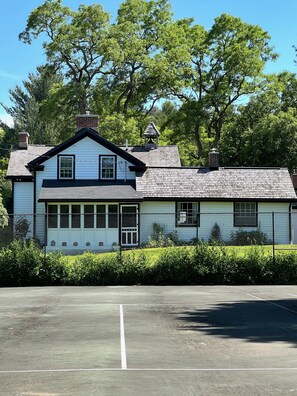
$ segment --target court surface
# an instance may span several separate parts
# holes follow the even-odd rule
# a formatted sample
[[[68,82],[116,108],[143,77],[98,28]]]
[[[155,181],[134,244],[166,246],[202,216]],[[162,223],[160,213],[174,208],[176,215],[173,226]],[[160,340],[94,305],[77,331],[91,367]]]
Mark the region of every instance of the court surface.
[[[0,289],[0,395],[41,396],[66,395],[171,395],[297,395],[297,286],[233,286],[151,287],[133,286],[129,287],[57,287]]]

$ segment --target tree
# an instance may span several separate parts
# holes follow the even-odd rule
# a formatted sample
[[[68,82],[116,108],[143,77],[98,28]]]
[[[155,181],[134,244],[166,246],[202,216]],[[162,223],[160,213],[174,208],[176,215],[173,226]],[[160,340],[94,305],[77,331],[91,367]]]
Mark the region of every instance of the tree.
[[[30,135],[30,142],[41,144],[53,144],[59,142],[59,132],[64,125],[58,117],[56,113],[53,118],[53,109],[51,109],[51,115],[49,118],[44,106],[51,97],[51,90],[54,85],[58,84],[62,81],[62,77],[54,71],[52,67],[47,65],[37,67],[36,73],[30,73],[27,80],[23,81],[24,89],[18,85],[9,91],[12,104],[11,108],[2,104],[6,111],[13,117],[14,123],[14,128],[17,133],[26,130]],[[65,121],[65,108],[61,112]]]
[[[262,83],[262,89],[256,94],[251,99],[246,105],[239,108],[233,119],[226,127],[219,146],[222,165],[227,165],[240,166],[244,165],[251,166],[283,166],[287,167],[291,170],[297,166],[296,125],[297,105],[297,79],[295,74],[286,72],[275,75],[269,75]]]
[[[3,228],[8,225],[8,215],[6,210],[2,202],[2,198],[0,193],[0,228]]]
[[[97,76],[107,73],[106,68],[108,63],[107,54],[109,45],[108,38],[109,14],[105,12],[100,4],[95,4],[90,6],[80,5],[76,12],[67,7],[62,6],[62,0],[46,0],[45,3],[33,10],[28,18],[26,28],[19,36],[20,40],[29,44],[35,39],[44,34],[45,38],[43,45],[48,62],[51,65],[64,76],[67,83],[71,85],[71,95],[68,96],[68,100],[73,102],[77,105],[77,109],[81,114],[86,112],[91,91],[92,84]]]
[[[207,132],[207,138],[213,140],[213,144],[217,145],[220,141],[224,125],[233,112],[233,108],[238,102],[240,98],[245,98],[254,93],[260,84],[265,62],[276,57],[268,43],[270,36],[259,27],[242,22],[239,18],[224,14],[215,19],[215,23],[209,31],[198,25],[185,25],[185,34],[188,38],[189,50],[191,58],[188,68],[181,70],[182,76],[186,83],[185,89],[181,92],[174,93],[182,100],[182,111],[190,111],[193,127],[191,133],[196,142],[197,150],[196,158],[200,158],[203,154],[204,143],[202,133],[205,128]]]

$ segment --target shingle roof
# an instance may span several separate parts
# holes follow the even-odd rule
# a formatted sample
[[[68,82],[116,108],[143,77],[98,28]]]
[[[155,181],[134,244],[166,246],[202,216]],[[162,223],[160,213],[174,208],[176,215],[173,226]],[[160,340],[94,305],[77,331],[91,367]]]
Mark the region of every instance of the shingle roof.
[[[128,147],[127,151],[123,146],[121,149],[147,165],[148,166],[180,166],[180,158],[177,146],[160,146],[156,149],[150,150],[145,149],[143,146],[137,146],[135,147]],[[26,167],[28,163],[50,151],[55,146],[35,145],[28,145],[28,150],[21,149],[17,149],[11,152],[7,173],[7,177],[29,177],[33,175],[30,172]]]
[[[151,122],[146,129],[143,135],[145,137],[156,137],[160,136],[160,133],[157,128],[153,122]]]
[[[49,202],[68,201],[68,202],[91,201],[138,201],[142,200],[142,194],[135,190],[135,181],[120,181],[111,183],[109,182],[101,182],[94,180],[61,181],[51,180],[44,180],[42,186],[39,198],[39,201]]]
[[[147,149],[143,146],[136,146],[132,147],[125,148],[123,147],[121,148],[137,158],[141,161],[145,163],[148,167],[152,166],[167,167],[177,167],[181,165],[178,148],[177,146],[159,146],[155,149]]]
[[[7,172],[7,177],[28,177],[32,176],[31,172],[25,166],[31,161],[40,156],[41,156],[51,149],[53,148],[53,146],[37,145],[28,145],[28,150],[22,149],[17,149],[11,152]]]
[[[221,199],[232,200],[236,199],[279,200],[296,200],[295,192],[287,169],[283,168],[221,168],[217,171],[209,171],[208,169],[186,168],[149,168],[143,173],[138,175],[136,179],[136,185],[137,191],[141,192],[145,198],[154,198],[158,199],[175,198],[179,198],[208,199],[212,200]]]

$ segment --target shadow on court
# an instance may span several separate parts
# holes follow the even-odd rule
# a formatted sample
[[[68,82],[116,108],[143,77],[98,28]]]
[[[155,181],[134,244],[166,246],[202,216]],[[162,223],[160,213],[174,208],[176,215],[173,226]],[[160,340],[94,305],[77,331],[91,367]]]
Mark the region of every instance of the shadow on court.
[[[248,342],[261,343],[283,342],[288,343],[297,348],[297,300],[293,299],[281,299],[283,300],[255,301],[248,301],[221,303],[208,308],[191,310],[179,313],[176,319],[184,323],[178,327],[182,331],[198,331],[208,335],[224,338],[231,338],[244,340]]]

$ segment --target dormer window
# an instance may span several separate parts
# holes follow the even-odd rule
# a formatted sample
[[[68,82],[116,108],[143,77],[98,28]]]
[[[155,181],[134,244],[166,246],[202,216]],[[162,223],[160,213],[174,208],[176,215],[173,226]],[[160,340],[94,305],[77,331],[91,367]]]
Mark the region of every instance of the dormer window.
[[[58,173],[59,179],[64,180],[70,180],[74,179],[74,156],[72,155],[64,155],[62,156],[58,156]]]
[[[100,180],[115,180],[116,178],[116,156],[112,155],[100,155],[99,158],[99,176]]]

